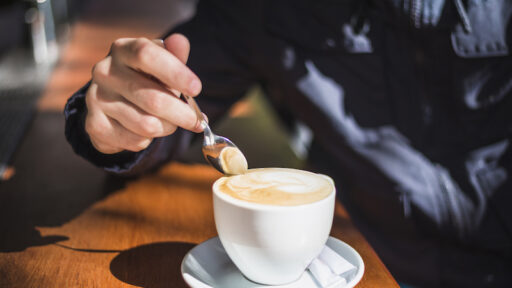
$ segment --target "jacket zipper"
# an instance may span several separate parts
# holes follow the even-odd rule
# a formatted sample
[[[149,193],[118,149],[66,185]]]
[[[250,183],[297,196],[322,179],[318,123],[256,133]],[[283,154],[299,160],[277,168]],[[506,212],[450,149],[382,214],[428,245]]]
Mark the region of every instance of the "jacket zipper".
[[[420,28],[421,22],[421,16],[422,0],[411,0],[411,20],[413,24],[416,28]]]

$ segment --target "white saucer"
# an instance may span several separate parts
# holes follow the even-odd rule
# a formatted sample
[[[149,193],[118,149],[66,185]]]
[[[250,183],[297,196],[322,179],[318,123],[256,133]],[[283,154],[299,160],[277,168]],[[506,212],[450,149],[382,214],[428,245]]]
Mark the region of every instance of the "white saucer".
[[[270,287],[293,288],[317,288],[319,287],[309,272],[304,273],[296,282],[285,285],[277,286],[268,286],[252,282],[244,277],[227,255],[218,237],[214,237],[198,245],[188,252],[182,261],[181,268],[182,275],[186,283],[193,288],[247,288]],[[357,267],[357,271],[352,277],[347,279],[347,284],[341,287],[352,288],[359,282],[363,275],[364,271],[364,264],[362,259],[358,252],[350,246],[342,241],[330,236],[326,245],[343,257],[349,262]]]

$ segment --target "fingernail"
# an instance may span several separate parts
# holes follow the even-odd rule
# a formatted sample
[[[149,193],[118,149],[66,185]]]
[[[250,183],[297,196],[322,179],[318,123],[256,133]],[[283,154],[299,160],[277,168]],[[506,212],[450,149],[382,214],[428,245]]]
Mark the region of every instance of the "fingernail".
[[[195,79],[194,80],[193,79],[189,85],[189,90],[192,95],[198,95],[201,89],[201,82],[199,80]]]

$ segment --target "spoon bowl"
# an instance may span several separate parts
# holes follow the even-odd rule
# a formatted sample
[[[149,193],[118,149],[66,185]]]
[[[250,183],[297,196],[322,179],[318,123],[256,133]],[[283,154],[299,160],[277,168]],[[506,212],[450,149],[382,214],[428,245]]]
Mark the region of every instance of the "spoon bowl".
[[[208,163],[218,170],[220,173],[231,175],[240,173],[237,172],[243,172],[243,170],[247,170],[247,161],[236,145],[232,141],[225,137],[219,136],[213,133],[205,119],[204,115],[201,111],[194,98],[187,95],[184,95],[185,100],[194,110],[203,130],[204,138],[202,148],[203,154]],[[230,167],[229,161],[225,160],[222,154],[223,150],[227,148],[232,148],[236,149],[238,158],[244,163],[235,163],[240,165],[234,165],[235,167]]]

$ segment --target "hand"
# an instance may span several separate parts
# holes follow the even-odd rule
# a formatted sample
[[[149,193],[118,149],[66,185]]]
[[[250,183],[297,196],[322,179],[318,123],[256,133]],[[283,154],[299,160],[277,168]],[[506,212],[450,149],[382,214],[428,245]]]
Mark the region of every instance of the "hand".
[[[112,45],[111,54],[94,66],[92,73],[92,82],[86,94],[86,103],[88,111],[85,121],[85,129],[89,136],[94,147],[99,151],[106,154],[116,153],[125,150],[137,152],[144,149],[152,142],[153,138],[166,136],[175,132],[178,126],[195,132],[201,131],[196,115],[188,105],[179,99],[180,92],[194,97],[200,93],[202,85],[198,77],[185,65],[190,51],[190,44],[187,38],[180,34],[173,34],[163,41],[157,40],[152,41],[144,38],[124,38],[116,40]]]

